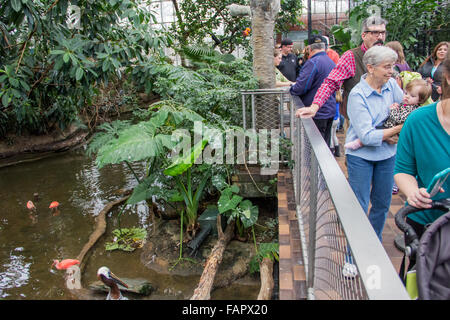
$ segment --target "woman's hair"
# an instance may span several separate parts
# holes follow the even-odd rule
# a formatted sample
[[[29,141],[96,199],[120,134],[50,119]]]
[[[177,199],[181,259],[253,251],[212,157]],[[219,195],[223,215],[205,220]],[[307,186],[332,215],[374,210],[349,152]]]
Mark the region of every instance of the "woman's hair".
[[[421,105],[425,103],[428,100],[432,93],[432,89],[430,84],[426,81],[422,79],[416,79],[411,81],[406,85],[405,90],[406,91],[410,92],[416,87],[420,90],[418,91],[419,99],[418,104]]]
[[[281,54],[282,54],[280,49],[276,48],[274,50],[274,58]]]
[[[391,41],[387,43],[386,42],[385,46],[390,48],[394,50],[397,54],[398,55],[398,59],[397,62],[402,64],[406,62],[404,53],[403,48],[400,42],[396,41]]]
[[[303,57],[304,61],[308,60],[309,59],[310,51],[310,47],[309,45],[307,46],[303,49]]]
[[[389,48],[385,46],[380,46],[376,45],[371,47],[371,48],[367,50],[363,57],[363,61],[364,65],[368,65],[369,64],[373,66],[376,66],[386,61],[393,62],[394,64],[397,60],[398,56],[396,52],[390,48]]]
[[[434,48],[431,55],[426,58],[419,67],[419,68],[426,64],[431,58],[434,60],[438,59],[437,58],[437,52],[441,46],[445,45],[448,49],[449,47],[449,42],[443,41],[439,43],[434,47]]]
[[[441,88],[442,90],[441,100],[450,99],[450,86],[448,82],[447,78],[450,78],[450,51],[448,51],[446,58],[442,64],[443,71],[442,76]]]

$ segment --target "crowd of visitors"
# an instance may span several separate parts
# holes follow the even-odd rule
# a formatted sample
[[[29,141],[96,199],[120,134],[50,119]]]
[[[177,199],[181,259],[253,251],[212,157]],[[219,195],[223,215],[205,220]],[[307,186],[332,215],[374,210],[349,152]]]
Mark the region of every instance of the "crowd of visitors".
[[[405,193],[408,205],[425,209],[429,208],[431,200],[426,188],[436,173],[450,167],[450,55],[448,50],[449,42],[440,42],[415,72],[406,62],[404,50],[400,42],[392,41],[385,44],[387,21],[376,15],[363,20],[360,46],[343,53],[339,60],[333,62],[334,53],[329,53],[328,42],[322,35],[310,38],[302,56],[304,62],[292,59],[277,68],[292,83],[290,93],[302,102],[296,112],[297,117],[312,118],[327,144],[335,150],[337,145],[334,136],[340,114],[346,121],[346,137],[345,152],[349,183],[380,241],[393,194],[398,190],[393,177],[401,192]],[[414,214],[408,219],[419,235],[423,233],[425,226],[441,215],[441,210]],[[355,275],[356,268],[349,259],[343,271],[350,276]],[[445,187],[433,199],[450,198],[450,188]],[[336,103],[336,93],[342,92],[342,103]],[[280,46],[292,45],[292,40],[284,39]],[[337,124],[332,130],[333,120]]]

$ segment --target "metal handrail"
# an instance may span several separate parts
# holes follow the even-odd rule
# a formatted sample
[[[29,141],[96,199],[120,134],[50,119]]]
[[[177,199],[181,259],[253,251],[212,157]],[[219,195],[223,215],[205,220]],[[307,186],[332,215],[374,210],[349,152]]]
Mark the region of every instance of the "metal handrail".
[[[410,300],[409,295],[381,243],[376,235],[347,180],[312,119],[295,118],[292,96],[284,90],[277,89],[243,90],[243,121],[247,110],[244,95],[251,95],[253,102],[256,95],[275,94],[289,97],[290,127],[287,136],[293,144],[291,157],[296,165],[292,170],[297,213],[308,292],[308,299],[317,299],[322,294],[327,298],[335,297],[339,299]],[[347,250],[351,251],[353,261],[356,265],[359,273],[355,280],[344,279],[342,275],[343,258]],[[284,115],[280,112],[280,123],[280,131],[284,133],[285,129],[283,122]],[[280,98],[280,111],[285,100]],[[255,109],[252,105],[252,117],[255,118]],[[252,122],[253,129],[256,129],[254,120]],[[323,221],[331,216],[330,221]],[[324,264],[328,263],[330,270]]]
[[[317,170],[316,164],[320,169],[336,210],[340,224],[345,235],[347,242],[351,249],[352,255],[367,294],[368,299],[399,300],[410,299],[400,278],[359,203],[346,178],[319,132],[312,119],[304,119],[296,118],[296,130],[303,126],[305,135],[309,139],[316,162],[311,161],[312,171]],[[308,287],[312,286],[314,259],[308,258],[308,276],[309,282]],[[303,159],[295,159],[296,163]],[[315,205],[310,203],[310,207]],[[314,256],[309,253],[309,257]]]

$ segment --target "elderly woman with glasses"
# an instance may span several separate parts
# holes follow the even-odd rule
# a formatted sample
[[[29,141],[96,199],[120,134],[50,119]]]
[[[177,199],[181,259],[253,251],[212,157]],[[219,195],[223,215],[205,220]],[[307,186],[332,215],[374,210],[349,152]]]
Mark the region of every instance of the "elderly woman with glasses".
[[[364,54],[363,61],[367,71],[349,93],[347,109],[350,123],[346,136],[346,143],[359,138],[364,146],[356,150],[346,149],[346,160],[348,172],[348,181],[358,200],[363,210],[367,214],[370,201],[371,207],[368,218],[378,238],[382,241],[382,233],[391,202],[396,151],[396,141],[393,137],[400,132],[402,125],[397,126],[386,129],[378,129],[388,116],[390,106],[394,103],[401,103],[403,98],[403,91],[392,76],[397,58],[396,52],[386,46],[373,46]],[[352,277],[357,274],[356,267],[353,263],[351,254],[349,250],[343,270],[344,276]]]
[[[367,213],[371,201],[371,208],[368,218],[381,242],[383,229],[391,201],[396,150],[396,141],[393,137],[400,132],[402,124],[388,129],[377,129],[388,116],[390,106],[394,103],[401,103],[403,98],[403,92],[396,82],[392,77],[393,69],[397,60],[397,54],[390,48],[383,46],[373,46],[364,55],[363,62],[368,72],[362,76],[360,81],[350,92],[348,102],[348,113],[350,120],[350,124],[346,137],[346,142],[359,138],[365,146],[356,150],[346,150],[349,183],[363,209]]]

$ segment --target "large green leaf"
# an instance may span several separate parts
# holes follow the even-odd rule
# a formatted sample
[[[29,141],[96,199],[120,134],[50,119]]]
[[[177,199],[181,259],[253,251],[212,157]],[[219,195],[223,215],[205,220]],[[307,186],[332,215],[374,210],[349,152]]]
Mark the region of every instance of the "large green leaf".
[[[139,184],[133,189],[133,192],[127,201],[127,204],[135,204],[141,201],[149,199],[154,196],[158,199],[162,199],[166,201],[174,202],[183,200],[177,190],[171,190],[166,187],[159,184],[155,183],[156,178],[154,175],[150,175],[150,176],[146,178]]]
[[[241,215],[240,217],[243,224],[245,228],[248,228],[255,224],[258,219],[259,212],[258,207],[253,205],[251,201],[247,200],[245,200],[241,202],[239,206],[241,210]]]
[[[115,164],[124,161],[138,161],[162,155],[164,151],[164,147],[170,148],[175,146],[175,142],[171,142],[171,137],[166,135],[157,135],[155,138],[155,133],[156,129],[151,122],[142,122],[124,130],[119,133],[119,138],[113,140],[109,143],[99,149],[96,161],[99,168],[100,168],[107,164]]]
[[[171,176],[177,176],[182,174],[191,167],[201,154],[204,148],[208,142],[208,140],[204,139],[202,141],[197,143],[196,145],[191,148],[190,154],[184,156],[180,156],[176,158],[170,166],[164,170],[164,174]]]
[[[230,187],[221,192],[222,193],[218,201],[218,208],[220,213],[226,213],[226,212],[231,210],[235,210],[241,201],[242,201],[243,197],[233,194]]]

